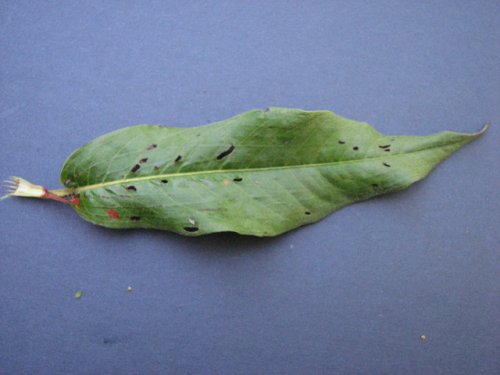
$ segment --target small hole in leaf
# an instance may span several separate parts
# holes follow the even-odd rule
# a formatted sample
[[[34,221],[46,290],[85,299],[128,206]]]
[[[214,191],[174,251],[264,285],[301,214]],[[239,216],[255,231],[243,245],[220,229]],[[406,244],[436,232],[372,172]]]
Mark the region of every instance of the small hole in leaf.
[[[157,144],[152,144],[148,146],[147,149],[148,150],[152,150],[156,148],[157,146]]]
[[[141,164],[146,163],[148,160],[148,158],[143,158],[138,162]]]
[[[132,185],[129,186],[128,187],[127,185],[126,190],[131,191],[137,191],[136,187]]]
[[[356,151],[360,148],[358,146],[354,146],[353,149],[355,151]]]
[[[71,179],[67,178],[69,179],[67,179],[64,181],[64,185],[67,186],[72,183]]]
[[[235,148],[232,144],[228,149],[219,154],[216,158],[218,160],[220,160],[227,156],[233,152]]]
[[[161,182],[162,183],[166,184],[167,182],[168,184],[168,180],[164,179],[162,179]]]
[[[391,165],[387,164],[389,163],[383,162],[382,164],[387,167],[391,167]]]
[[[312,213],[309,211],[305,211],[304,213],[305,215],[309,215]]]
[[[175,160],[176,163],[180,161],[181,161],[182,157],[181,155],[178,155]]]
[[[345,141],[339,140],[338,143],[341,144],[345,144]]]
[[[260,111],[265,112],[269,112],[270,110],[270,108],[268,107],[266,108],[265,108],[262,110]]]
[[[137,164],[133,166],[131,170],[132,173],[135,173],[138,169],[139,171],[140,166],[141,165]]]
[[[241,182],[243,179],[241,177],[237,177],[232,180],[235,182]]]
[[[288,145],[289,144],[289,140],[284,140],[283,143],[284,145]]]
[[[184,230],[188,232],[195,232],[199,230],[199,228],[197,227],[184,227]]]
[[[390,144],[386,144],[388,145],[379,145],[379,148],[384,149],[391,147],[390,146]]]
[[[130,219],[132,221],[140,221],[141,218],[138,216],[131,216]]]

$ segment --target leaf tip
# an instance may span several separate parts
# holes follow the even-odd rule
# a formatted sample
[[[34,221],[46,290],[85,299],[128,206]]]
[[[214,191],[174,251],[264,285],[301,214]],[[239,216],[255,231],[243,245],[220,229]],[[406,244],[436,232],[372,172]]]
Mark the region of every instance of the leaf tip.
[[[491,123],[490,122],[486,122],[488,123],[485,123],[483,127],[481,129],[477,134],[480,135],[484,133],[491,127]]]

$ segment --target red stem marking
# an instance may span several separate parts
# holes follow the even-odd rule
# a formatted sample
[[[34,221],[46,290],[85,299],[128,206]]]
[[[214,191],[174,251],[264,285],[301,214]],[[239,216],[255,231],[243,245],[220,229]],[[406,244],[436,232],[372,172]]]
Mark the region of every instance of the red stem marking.
[[[67,204],[79,205],[80,203],[80,198],[78,197],[73,197],[69,199],[66,199],[50,192],[45,188],[44,189],[44,194],[42,198],[56,201]]]
[[[80,204],[80,198],[75,196],[68,200],[68,203],[71,204],[79,206]]]

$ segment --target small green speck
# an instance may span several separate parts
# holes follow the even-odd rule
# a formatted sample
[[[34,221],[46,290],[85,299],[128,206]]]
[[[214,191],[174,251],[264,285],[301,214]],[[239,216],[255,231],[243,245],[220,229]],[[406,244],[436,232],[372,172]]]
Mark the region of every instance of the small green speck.
[[[82,290],[79,290],[75,292],[74,297],[75,299],[79,299],[81,298],[83,293]]]

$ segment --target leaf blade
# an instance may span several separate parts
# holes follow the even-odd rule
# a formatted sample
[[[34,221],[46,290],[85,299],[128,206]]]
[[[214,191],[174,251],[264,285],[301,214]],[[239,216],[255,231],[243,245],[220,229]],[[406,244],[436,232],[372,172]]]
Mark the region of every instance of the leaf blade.
[[[444,132],[424,137],[386,137],[367,124],[345,119],[327,111],[305,111],[274,108],[269,111],[251,111],[221,122],[196,128],[182,129],[143,125],[123,129],[103,136],[74,152],[67,160],[61,173],[61,179],[80,196],[80,205],[74,208],[85,220],[111,228],[147,228],[164,229],[191,236],[223,231],[260,236],[272,236],[320,219],[348,204],[382,194],[402,189],[423,178],[438,164],[455,151],[481,134]],[[111,208],[120,216],[108,214]]]

